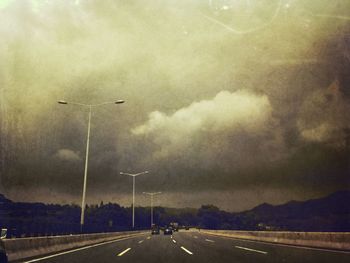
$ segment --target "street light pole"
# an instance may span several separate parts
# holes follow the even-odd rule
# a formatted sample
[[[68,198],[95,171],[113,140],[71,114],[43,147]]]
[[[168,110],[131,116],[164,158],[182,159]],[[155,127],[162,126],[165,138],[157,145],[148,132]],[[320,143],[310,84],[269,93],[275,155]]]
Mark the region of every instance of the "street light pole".
[[[121,172],[120,173],[120,174],[125,175],[132,176],[133,178],[133,189],[132,206],[132,227],[134,230],[135,222],[135,208],[134,210],[135,206],[135,177],[139,175],[146,174],[149,172],[147,171],[145,171],[140,173],[134,174],[127,173]]]
[[[143,192],[143,193],[151,196],[151,229],[153,226],[153,196],[159,194],[163,193],[161,192],[155,192],[151,193],[147,192]]]
[[[133,198],[132,203],[133,201],[132,210],[132,227],[134,230],[135,220],[135,177],[137,176],[132,176],[133,180]]]
[[[88,127],[87,136],[86,153],[85,164],[84,173],[83,192],[82,198],[81,215],[80,223],[81,229],[81,233],[83,230],[84,221],[85,207],[86,187],[87,185],[87,174],[88,166],[89,148],[90,138],[91,120],[92,108],[93,107],[89,106],[89,110]]]
[[[86,154],[85,161],[84,174],[83,189],[82,198],[81,213],[80,224],[81,232],[83,232],[84,221],[85,209],[85,199],[86,195],[87,179],[88,164],[89,156],[90,133],[91,127],[91,122],[92,108],[95,107],[104,105],[109,104],[120,104],[124,103],[124,100],[119,100],[112,102],[105,102],[98,104],[86,104],[73,102],[69,102],[62,100],[61,100],[57,103],[64,105],[69,104],[87,107],[89,108],[88,123],[87,139],[86,146]]]

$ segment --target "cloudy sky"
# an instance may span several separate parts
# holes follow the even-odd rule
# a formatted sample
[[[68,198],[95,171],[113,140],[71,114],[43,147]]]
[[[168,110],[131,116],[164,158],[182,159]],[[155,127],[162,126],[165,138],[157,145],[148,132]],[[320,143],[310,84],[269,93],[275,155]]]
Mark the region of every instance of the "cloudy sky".
[[[131,205],[132,178],[118,174],[122,172],[136,173],[146,170],[151,172],[136,179],[137,205],[148,205],[148,197],[142,196],[142,191],[163,191],[157,198],[158,205],[178,207],[198,207],[202,204],[213,204],[230,211],[242,211],[264,202],[277,204],[292,200],[302,200],[323,196],[335,191],[350,188],[350,2],[346,0],[214,0],[210,1],[140,0],[0,0],[0,192],[13,200],[58,203],[80,203],[82,190],[88,117],[88,108],[70,104],[60,105],[57,100],[92,104],[124,99],[126,104],[110,104],[93,108],[92,117],[87,196],[87,203],[112,202]]]

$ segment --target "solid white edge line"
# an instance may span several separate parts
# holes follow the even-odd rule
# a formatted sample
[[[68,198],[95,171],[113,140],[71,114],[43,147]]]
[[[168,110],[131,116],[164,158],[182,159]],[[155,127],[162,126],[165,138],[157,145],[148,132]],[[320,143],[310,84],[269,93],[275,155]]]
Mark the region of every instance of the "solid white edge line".
[[[209,239],[205,239],[205,241],[214,243],[215,241]]]
[[[182,245],[181,248],[182,249],[187,253],[191,255],[193,255],[193,253],[184,247]]]
[[[75,252],[82,250],[88,249],[90,248],[99,246],[107,244],[116,242],[121,241],[132,238],[135,238],[133,237],[125,237],[127,238],[123,238],[115,240],[105,242],[92,245],[79,248],[63,252],[51,255],[36,259],[34,259],[27,261],[23,261],[23,263],[29,263],[36,262],[47,259],[63,255]]]
[[[234,246],[239,249],[240,249],[254,252],[264,254],[268,254],[268,252],[264,251],[257,250],[249,248],[238,246]]]
[[[219,237],[225,239],[229,239],[237,241],[248,242],[253,243],[257,243],[280,247],[287,247],[300,249],[309,250],[323,251],[328,252],[335,253],[350,254],[350,251],[339,250],[333,249],[325,249],[313,247],[300,246],[294,245],[281,244],[265,241],[252,240],[235,238],[233,237],[222,236],[210,234],[207,235],[213,235],[211,236]]]
[[[130,250],[132,249],[130,248],[128,248],[118,254],[119,257],[122,256]]]

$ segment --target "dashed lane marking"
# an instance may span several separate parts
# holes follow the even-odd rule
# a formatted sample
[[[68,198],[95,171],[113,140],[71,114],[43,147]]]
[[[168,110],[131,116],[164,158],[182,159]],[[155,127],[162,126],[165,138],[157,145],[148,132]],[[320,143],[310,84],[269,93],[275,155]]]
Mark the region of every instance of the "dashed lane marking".
[[[264,254],[268,254],[268,252],[264,251],[257,250],[249,248],[237,246],[234,246],[239,249],[240,249],[254,252]]]
[[[191,255],[193,255],[193,253],[187,249],[185,247],[181,246],[181,249],[185,251],[187,253]]]
[[[117,255],[120,256],[118,257],[122,256],[130,250],[132,249],[130,248],[128,248],[126,249]]]
[[[29,263],[36,262],[51,258],[67,254],[83,250],[99,246],[111,243],[118,242],[124,240],[126,240],[134,237],[125,237],[127,238],[123,238],[115,240],[105,242],[97,244],[84,247],[67,251],[55,254],[48,256],[47,256],[40,258],[35,259],[23,262],[24,263]]]

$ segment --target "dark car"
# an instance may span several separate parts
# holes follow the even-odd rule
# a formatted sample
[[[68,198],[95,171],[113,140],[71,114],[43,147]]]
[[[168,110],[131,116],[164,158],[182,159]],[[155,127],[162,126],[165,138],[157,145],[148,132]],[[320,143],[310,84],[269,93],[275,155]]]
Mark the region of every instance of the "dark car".
[[[156,229],[152,229],[151,233],[152,235],[156,235],[160,234],[160,232],[159,228],[154,228]]]
[[[0,248],[0,262],[2,263],[6,263],[8,262],[8,258],[6,252],[4,242],[3,243],[2,239],[6,238],[6,234],[7,230],[6,229],[2,229],[1,231]]]
[[[173,234],[173,230],[169,227],[168,227],[164,229],[164,235],[172,235]]]
[[[185,230],[189,230],[189,226],[187,226],[186,225]]]

